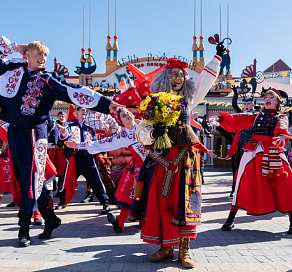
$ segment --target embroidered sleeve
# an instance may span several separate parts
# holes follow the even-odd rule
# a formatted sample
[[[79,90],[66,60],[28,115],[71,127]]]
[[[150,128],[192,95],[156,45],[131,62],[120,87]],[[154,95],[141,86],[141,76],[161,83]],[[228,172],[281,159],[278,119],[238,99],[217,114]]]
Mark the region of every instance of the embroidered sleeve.
[[[65,102],[70,103],[86,108],[92,109],[92,110],[107,114],[109,113],[109,107],[111,100],[104,96],[86,87],[73,83],[68,83],[65,79],[61,77],[54,71],[51,75],[50,73],[49,85],[52,90],[54,100],[60,100]]]
[[[192,101],[188,104],[191,110],[195,107],[201,102],[208,92],[212,86],[212,85],[215,81],[219,73],[221,59],[219,56],[215,56],[212,61],[208,63],[200,74],[198,78],[195,83],[195,90]]]
[[[117,122],[112,116],[108,115],[106,115],[106,122],[110,128],[111,126],[112,128],[112,133],[115,133],[121,131],[121,128]]]
[[[0,51],[3,55],[7,56],[5,55],[13,54],[11,53],[17,52],[17,44],[15,42],[13,43],[8,39],[4,36],[0,36]]]
[[[81,143],[76,145],[78,145],[78,149],[85,149],[91,154],[95,154],[101,152],[105,152],[114,150],[119,148],[126,147],[130,146],[136,142],[135,133],[133,130],[126,130],[126,129],[110,137],[106,137],[97,141],[89,141],[86,143]]]

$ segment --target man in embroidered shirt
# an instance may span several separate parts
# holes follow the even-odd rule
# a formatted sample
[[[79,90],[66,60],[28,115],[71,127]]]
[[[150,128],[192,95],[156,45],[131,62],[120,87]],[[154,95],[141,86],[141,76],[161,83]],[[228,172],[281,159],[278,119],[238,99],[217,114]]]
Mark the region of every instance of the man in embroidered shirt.
[[[85,150],[79,150],[65,147],[64,155],[66,156],[67,160],[65,170],[64,170],[62,191],[59,206],[57,207],[62,206],[60,208],[69,202],[73,195],[70,191],[64,189],[67,188],[71,188],[76,182],[77,178],[81,175],[83,175],[90,186],[92,188],[93,192],[100,201],[103,206],[102,214],[107,214],[110,210],[109,203],[109,199],[106,193],[105,188],[100,178],[98,170],[96,166],[95,161],[92,155]],[[65,131],[61,131],[60,137],[63,141],[69,138],[78,142],[87,142],[93,140],[97,140],[95,131],[91,127],[87,126],[84,122],[87,116],[87,109],[82,107],[78,107],[76,112],[77,120],[75,119],[68,123]]]
[[[65,79],[61,77],[56,73],[50,73],[46,71],[44,66],[49,52],[48,48],[41,42],[33,42],[28,45],[19,45],[12,43],[4,36],[0,36],[0,119],[10,123],[8,134],[8,144],[10,149],[12,162],[22,194],[19,209],[19,246],[24,247],[30,245],[29,228],[32,212],[39,208],[45,221],[45,230],[38,238],[43,239],[50,238],[53,229],[58,227],[62,221],[54,214],[52,201],[49,197],[45,190],[44,181],[45,165],[47,149],[47,131],[46,122],[50,117],[50,111],[57,99],[66,102],[89,108],[93,110],[108,114],[110,110],[115,111],[119,105],[107,98],[87,88],[77,84],[67,83]],[[14,52],[19,52],[26,59],[16,58],[9,60],[5,57]]]
[[[107,114],[100,113],[98,112],[88,111],[88,115],[84,122],[87,125],[95,130],[97,139],[101,139],[105,137],[109,137],[113,134],[117,133],[121,131],[121,126],[117,122],[111,115]],[[116,203],[115,193],[116,191],[116,187],[111,175],[111,170],[110,166],[111,162],[109,160],[108,155],[105,151],[95,156],[96,162],[99,166],[100,173],[102,174],[102,180],[106,188],[106,192],[109,198],[110,205]],[[80,203],[87,203],[93,201],[93,190],[87,185],[87,193],[85,197]]]

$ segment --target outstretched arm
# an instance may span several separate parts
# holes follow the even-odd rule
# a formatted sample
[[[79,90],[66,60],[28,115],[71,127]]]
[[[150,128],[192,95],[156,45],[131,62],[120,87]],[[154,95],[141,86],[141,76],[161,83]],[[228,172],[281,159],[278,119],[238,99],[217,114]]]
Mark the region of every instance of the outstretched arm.
[[[115,150],[119,148],[126,147],[127,147],[137,142],[135,138],[135,133],[131,130],[128,131],[124,130],[114,135],[113,136],[104,138],[100,140],[84,142],[79,143],[75,141],[70,140],[64,142],[65,145],[70,148],[81,149],[85,149],[91,154],[95,154],[101,152],[105,152]]]
[[[61,77],[55,72],[50,75],[49,84],[52,89],[52,95],[53,100],[60,100],[65,102],[70,103],[96,111],[107,114],[111,111],[117,111],[118,107],[125,107],[114,102],[110,99],[89,88],[85,87],[81,85],[72,83],[68,83],[65,79]]]
[[[221,60],[222,60],[220,56],[215,55],[212,61],[208,63],[200,74],[198,78],[195,83],[195,91],[193,95],[192,101],[188,104],[191,110],[195,107],[201,102],[208,92],[212,86],[212,85],[215,81],[219,73],[220,66]]]
[[[233,84],[232,89],[234,93],[232,100],[232,106],[234,110],[238,113],[241,113],[242,111],[240,107],[238,105],[238,93],[237,89]]]

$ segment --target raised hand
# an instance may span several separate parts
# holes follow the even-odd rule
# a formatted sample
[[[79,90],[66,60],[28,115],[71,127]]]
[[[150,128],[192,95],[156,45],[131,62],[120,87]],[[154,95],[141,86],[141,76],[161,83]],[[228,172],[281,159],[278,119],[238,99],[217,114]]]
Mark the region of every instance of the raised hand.
[[[155,138],[157,138],[165,134],[166,132],[167,134],[167,127],[163,126],[161,126],[158,124],[157,124],[153,126],[154,128],[154,132],[153,130],[152,136]]]
[[[209,124],[213,125],[218,126],[220,125],[218,121],[219,121],[219,120],[218,116],[210,116],[209,119]]]
[[[289,136],[282,134],[280,134],[276,137],[271,138],[275,141],[273,142],[278,146],[276,147],[283,146],[285,145],[285,143],[286,138],[291,138],[291,136]]]
[[[122,105],[121,105],[113,101],[111,101],[111,104],[109,106],[110,112],[115,112],[119,109],[117,108],[123,108],[126,106]]]
[[[64,141],[64,143],[68,148],[77,149],[78,148],[77,144],[78,143],[72,140],[66,140],[68,141]]]
[[[18,54],[19,53],[24,57],[22,58],[26,59],[27,45],[28,44],[18,44],[17,47]]]
[[[217,156],[214,152],[213,150],[208,150],[207,153],[210,157],[214,158],[218,157]]]

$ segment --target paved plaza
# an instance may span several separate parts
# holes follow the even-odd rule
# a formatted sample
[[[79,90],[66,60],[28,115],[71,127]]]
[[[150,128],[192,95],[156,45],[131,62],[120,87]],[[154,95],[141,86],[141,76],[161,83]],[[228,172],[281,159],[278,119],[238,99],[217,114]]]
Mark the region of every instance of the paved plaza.
[[[102,207],[96,202],[81,205],[80,201],[85,195],[85,182],[83,178],[79,179],[79,186],[72,202],[65,209],[55,212],[62,220],[62,225],[54,231],[50,240],[41,240],[37,239],[38,234],[42,232],[43,226],[30,226],[31,246],[26,248],[19,248],[17,238],[18,231],[17,218],[18,208],[5,208],[12,200],[11,194],[5,194],[0,207],[0,272],[55,271],[155,271],[292,271],[292,235],[287,234],[289,223],[288,216],[278,212],[262,216],[247,216],[245,211],[239,210],[235,223],[235,229],[229,232],[224,232],[219,229],[228,216],[231,201],[230,194],[232,175],[230,171],[222,169],[210,169],[205,172],[205,183],[203,187],[202,225],[198,227],[198,237],[196,241],[191,241],[191,253],[197,265],[194,269],[185,269],[177,260],[178,247],[175,248],[175,259],[156,263],[152,263],[148,261],[147,255],[157,250],[159,246],[143,243],[139,237],[140,230],[137,223],[127,222],[122,234],[116,234],[111,225],[107,221],[106,215],[99,215]],[[113,213],[118,214],[119,210],[112,204]],[[54,203],[59,203],[57,198]]]

